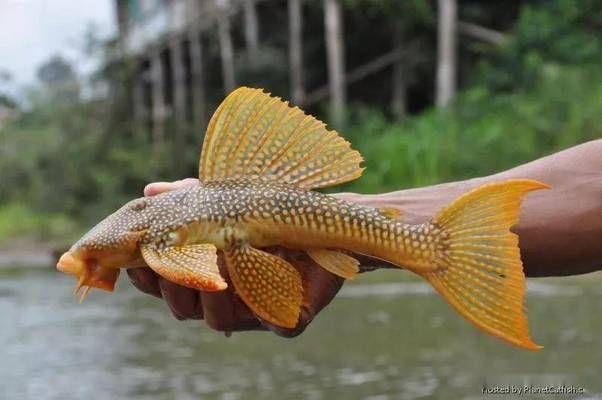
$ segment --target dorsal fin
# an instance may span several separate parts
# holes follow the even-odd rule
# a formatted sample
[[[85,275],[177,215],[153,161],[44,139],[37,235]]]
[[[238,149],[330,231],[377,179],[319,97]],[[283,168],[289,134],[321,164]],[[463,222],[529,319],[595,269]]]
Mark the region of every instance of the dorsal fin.
[[[277,97],[273,97],[259,89],[241,87],[228,95],[218,108],[209,122],[200,159],[199,176],[202,182],[207,182],[241,178],[266,179],[289,183],[307,189],[331,186],[358,178],[364,169],[359,166],[363,160],[359,152],[352,150],[349,143],[335,132],[327,130],[325,124],[311,116],[305,115],[303,111],[296,107],[292,107]]]

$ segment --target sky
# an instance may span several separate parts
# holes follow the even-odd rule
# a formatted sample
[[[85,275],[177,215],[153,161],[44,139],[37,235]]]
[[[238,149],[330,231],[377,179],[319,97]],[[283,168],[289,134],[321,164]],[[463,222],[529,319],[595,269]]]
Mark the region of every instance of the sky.
[[[91,67],[90,60],[83,59],[80,50],[83,42],[82,38],[88,26],[92,23],[100,38],[112,36],[116,33],[116,20],[114,12],[114,0],[0,0],[0,70],[7,70],[12,76],[12,87],[20,87],[33,83],[36,78],[36,71],[40,64],[56,53],[73,62],[80,74]]]

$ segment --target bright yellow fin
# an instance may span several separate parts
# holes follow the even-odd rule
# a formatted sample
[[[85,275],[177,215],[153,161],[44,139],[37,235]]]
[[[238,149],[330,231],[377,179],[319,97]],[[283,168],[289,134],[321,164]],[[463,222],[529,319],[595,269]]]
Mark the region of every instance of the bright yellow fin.
[[[159,275],[168,280],[183,286],[204,291],[217,291],[227,289],[227,284],[218,271],[216,248],[213,244],[198,244],[196,245],[191,245],[168,247],[164,249],[160,250],[151,245],[146,245],[141,247],[141,252],[146,263]]]
[[[283,259],[272,254],[253,248],[246,244],[230,247],[224,252],[229,274],[237,293],[255,314],[265,321],[284,328],[293,328],[297,325],[301,308],[303,288],[300,274],[293,266]]]
[[[537,350],[541,348],[529,338],[528,323],[524,305],[525,283],[517,236],[509,230],[518,220],[521,197],[527,192],[549,187],[537,181],[517,179],[483,185],[465,194],[437,214],[432,222],[435,230],[440,230],[439,236],[440,240],[436,263],[439,269],[433,272],[420,272],[448,302],[464,317],[479,328],[512,344],[531,350]]]
[[[297,107],[292,107],[277,97],[273,97],[259,89],[241,87],[228,95],[215,112],[209,123],[205,137],[199,167],[199,176],[202,182],[207,182],[239,178],[268,179],[285,182],[309,189],[331,186],[358,178],[364,169],[359,166],[363,160],[359,152],[352,150],[349,143],[334,131],[329,131],[321,121],[307,115]]]
[[[315,262],[328,271],[345,279],[353,279],[359,271],[359,262],[354,258],[348,255],[338,251],[323,249],[309,249],[305,251]]]
[[[401,209],[390,207],[380,207],[382,208],[378,208],[379,212],[386,217],[393,219],[396,219],[400,217],[403,213]]]

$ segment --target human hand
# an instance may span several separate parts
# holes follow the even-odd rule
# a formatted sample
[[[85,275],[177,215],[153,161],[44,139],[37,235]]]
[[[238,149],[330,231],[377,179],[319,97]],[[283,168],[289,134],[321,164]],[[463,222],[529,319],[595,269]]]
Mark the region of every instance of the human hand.
[[[344,280],[321,268],[302,251],[274,247],[267,250],[287,260],[301,273],[304,290],[303,301],[298,324],[295,328],[289,329],[279,327],[258,319],[235,292],[224,263],[222,255],[218,253],[218,264],[221,274],[228,283],[227,290],[216,292],[204,292],[178,285],[159,276],[148,267],[130,268],[126,270],[134,286],[143,292],[165,300],[173,315],[180,320],[191,319],[204,320],[210,328],[227,333],[235,331],[258,330],[269,330],[283,337],[293,337],[302,333],[315,316],[332,300],[342,286]],[[199,183],[197,179],[190,178],[173,182],[158,182],[147,185],[144,190],[144,196],[152,196],[166,191],[178,189]]]

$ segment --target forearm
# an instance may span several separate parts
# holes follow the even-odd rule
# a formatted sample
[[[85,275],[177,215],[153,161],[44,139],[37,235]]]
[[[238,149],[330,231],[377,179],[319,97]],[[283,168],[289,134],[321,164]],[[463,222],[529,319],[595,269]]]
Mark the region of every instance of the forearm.
[[[550,185],[551,189],[531,193],[526,196],[521,211],[521,216],[515,231],[519,234],[522,259],[527,276],[570,275],[591,272],[602,268],[602,140],[595,140],[494,175],[462,181],[377,195],[359,195],[351,200],[377,207],[396,207],[403,210],[407,222],[418,223],[428,220],[438,210],[466,191],[485,183],[515,178],[525,178],[534,179]]]

